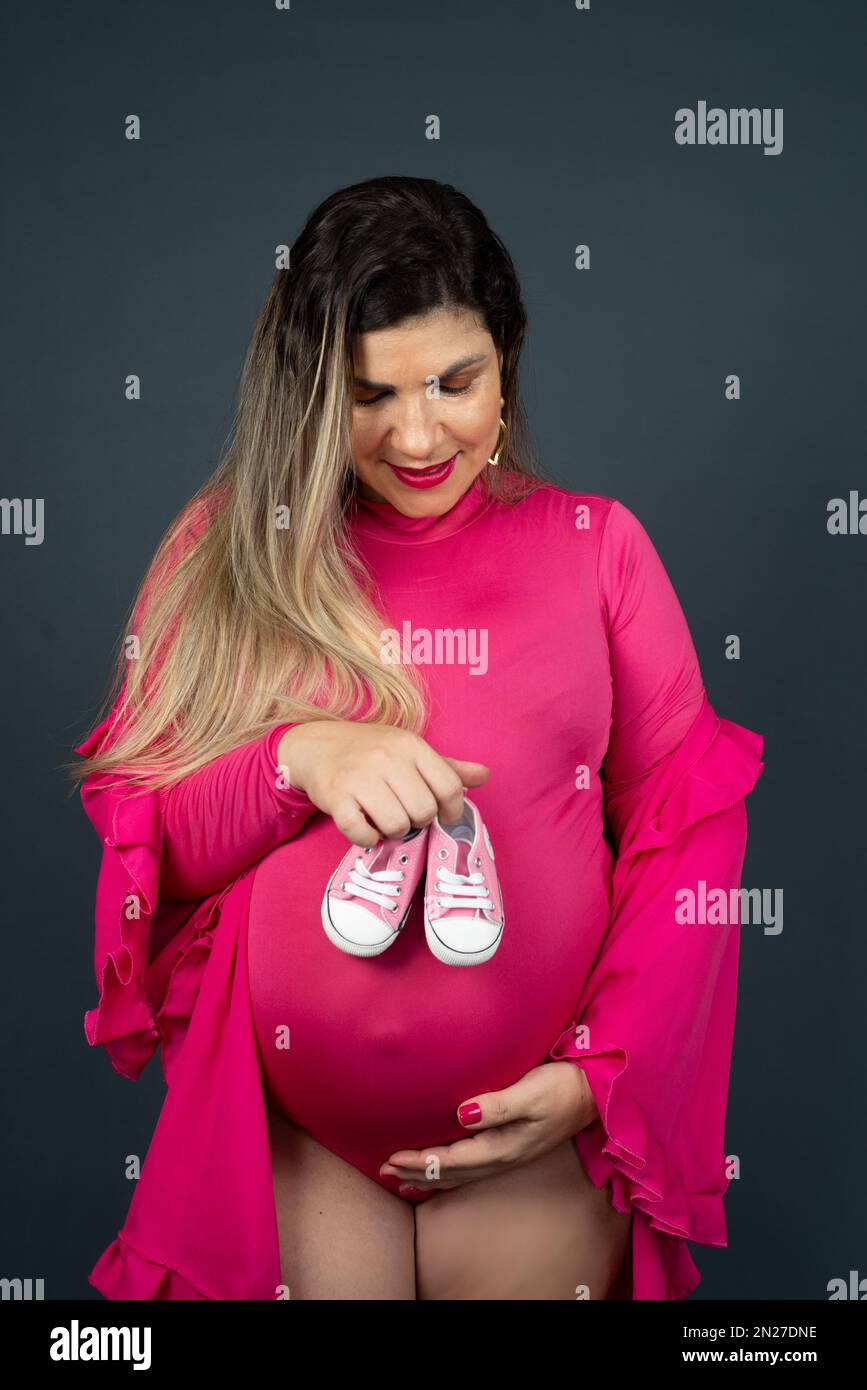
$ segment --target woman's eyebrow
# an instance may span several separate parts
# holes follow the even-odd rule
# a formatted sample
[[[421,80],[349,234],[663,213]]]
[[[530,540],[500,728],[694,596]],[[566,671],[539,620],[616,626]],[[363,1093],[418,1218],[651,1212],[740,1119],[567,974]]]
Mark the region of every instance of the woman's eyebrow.
[[[458,373],[468,367],[486,361],[489,354],[476,354],[459,360],[437,375],[438,379],[448,378]],[[393,384],[373,382],[355,375],[354,381],[357,386],[371,390],[394,390]]]

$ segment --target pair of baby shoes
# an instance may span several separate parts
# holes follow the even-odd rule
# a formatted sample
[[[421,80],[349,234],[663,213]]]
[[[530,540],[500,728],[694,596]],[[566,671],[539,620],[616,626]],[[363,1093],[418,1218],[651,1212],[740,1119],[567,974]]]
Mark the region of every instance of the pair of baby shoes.
[[[351,846],[330,878],[322,903],[322,923],[329,940],[342,951],[361,958],[379,955],[395,942],[406,923],[414,893],[423,876],[425,936],[430,951],[445,965],[466,966],[488,962],[499,946],[504,927],[503,905],[490,838],[477,807],[464,795],[464,810],[459,820],[443,826],[437,816],[429,826],[411,830],[401,838],[383,838],[373,847]]]

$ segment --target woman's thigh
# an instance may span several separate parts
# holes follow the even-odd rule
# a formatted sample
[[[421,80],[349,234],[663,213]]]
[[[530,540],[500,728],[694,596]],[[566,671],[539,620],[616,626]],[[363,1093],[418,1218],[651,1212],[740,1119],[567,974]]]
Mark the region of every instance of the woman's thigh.
[[[539,1158],[501,1175],[437,1193],[416,1205],[416,1297],[425,1300],[572,1300],[581,1297],[597,1300],[612,1297],[629,1251],[632,1213],[618,1213],[611,1205],[609,1185],[597,1190],[587,1177],[571,1138]]]
[[[411,1205],[378,1185],[273,1109],[266,1106],[272,1157],[282,1276],[291,1300],[415,1300],[414,1262],[414,1216]]]

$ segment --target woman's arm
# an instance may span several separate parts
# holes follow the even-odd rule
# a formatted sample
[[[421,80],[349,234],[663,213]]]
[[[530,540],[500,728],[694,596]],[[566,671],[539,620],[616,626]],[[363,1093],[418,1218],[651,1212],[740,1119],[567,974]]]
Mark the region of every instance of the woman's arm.
[[[611,1180],[618,1209],[637,1203],[659,1230],[715,1244],[725,1243],[721,1196],[725,1188],[723,1134],[736,999],[739,919],[731,920],[732,890],[737,894],[746,844],[745,798],[762,770],[760,736],[716,716],[708,702],[685,617],[659,557],[637,519],[616,501],[609,512],[599,554],[599,600],[608,629],[614,703],[610,740],[603,768],[605,829],[614,853],[611,918],[604,946],[583,991],[574,1020],[549,1051],[552,1060],[571,1060],[583,1069],[595,1099],[599,1117],[575,1136],[585,1170],[597,1186]],[[701,883],[727,905],[718,921],[689,921],[687,903],[701,900]]]
[[[286,723],[275,726],[267,735],[247,743],[213,760],[165,792],[165,822],[159,891],[171,899],[200,899],[222,889],[267,853],[298,833],[317,808],[304,792],[288,784],[278,765],[278,749],[282,735],[295,725]]]
[[[598,557],[599,604],[607,628],[612,689],[612,717],[603,773],[607,802],[619,787],[644,780],[675,751],[697,716],[706,696],[699,663],[685,615],[664,566],[643,526],[625,506],[614,500],[606,520]]]

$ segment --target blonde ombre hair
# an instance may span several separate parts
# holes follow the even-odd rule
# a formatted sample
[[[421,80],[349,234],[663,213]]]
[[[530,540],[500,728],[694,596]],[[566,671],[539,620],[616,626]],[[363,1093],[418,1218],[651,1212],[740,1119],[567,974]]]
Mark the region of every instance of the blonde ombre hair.
[[[510,430],[497,467],[485,469],[483,485],[491,496],[514,502],[545,480],[533,456],[518,387],[518,364],[527,322],[510,254],[476,207],[451,185],[409,177],[380,177],[337,191],[316,208],[292,248],[289,268],[278,270],[256,322],[242,372],[237,410],[223,461],[167,529],[128,613],[103,711],[118,700],[117,714],[97,753],[67,768],[78,780],[96,772],[117,772],[141,790],[171,785],[216,757],[268,732],[276,723],[359,718],[421,732],[427,720],[426,689],[415,667],[382,663],[379,634],[384,624],[367,574],[350,541],[344,518],[356,485],[350,444],[353,402],[352,347],[354,337],[442,307],[475,311],[502,353],[503,417]]]

